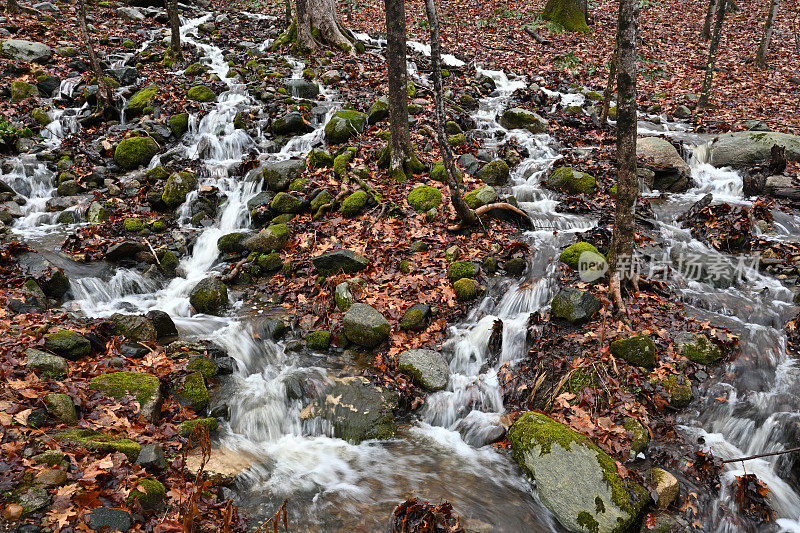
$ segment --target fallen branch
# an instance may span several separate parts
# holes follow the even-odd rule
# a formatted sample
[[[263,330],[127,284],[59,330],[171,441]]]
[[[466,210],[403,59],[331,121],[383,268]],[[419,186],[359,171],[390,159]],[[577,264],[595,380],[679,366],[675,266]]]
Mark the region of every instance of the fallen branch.
[[[551,42],[542,36],[537,32],[531,28],[527,26],[523,28],[525,32],[529,35],[540,44],[544,46],[548,46]]]
[[[530,227],[532,223],[529,215],[520,209],[506,202],[496,202],[498,203],[489,204],[482,206],[473,211],[477,217],[494,211],[507,211],[519,216],[527,222]],[[463,228],[463,224],[459,223],[454,225],[448,226],[448,231],[457,231]]]
[[[746,457],[727,460],[720,461],[723,464],[732,463],[749,460],[766,457],[780,455],[800,451],[800,447],[797,447],[786,450],[759,454]]]
[[[248,261],[249,255],[248,255],[235,264],[229,273],[221,277],[221,281],[226,282],[233,280],[238,274],[241,267]]]
[[[156,262],[160,267],[162,265],[161,264],[154,249],[147,239],[143,237],[144,242],[146,243]]]

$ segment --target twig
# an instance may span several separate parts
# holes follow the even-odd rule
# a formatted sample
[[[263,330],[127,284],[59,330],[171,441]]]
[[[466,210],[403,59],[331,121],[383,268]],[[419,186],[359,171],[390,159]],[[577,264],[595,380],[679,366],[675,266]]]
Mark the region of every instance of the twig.
[[[724,464],[737,462],[749,460],[766,457],[780,455],[800,451],[800,447],[797,447],[786,450],[759,454],[746,457],[720,461]]]
[[[237,276],[241,266],[245,264],[250,256],[246,256],[235,264],[229,273],[221,277],[221,281],[225,282],[233,280]]]
[[[544,46],[548,46],[551,42],[542,36],[537,32],[531,28],[525,25],[524,31],[533,38],[539,43]]]
[[[154,249],[147,239],[143,237],[143,241],[146,243],[152,254],[155,259],[156,263],[160,266],[161,266],[161,264]]]

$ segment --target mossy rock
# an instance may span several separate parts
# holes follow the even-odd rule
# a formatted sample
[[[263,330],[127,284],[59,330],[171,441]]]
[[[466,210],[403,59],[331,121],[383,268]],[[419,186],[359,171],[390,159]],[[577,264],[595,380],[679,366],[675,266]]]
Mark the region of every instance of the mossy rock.
[[[188,194],[192,191],[197,188],[198,183],[196,175],[194,173],[186,171],[187,172],[177,172],[170,175],[164,187],[161,198],[164,203],[169,207],[173,208],[179,206],[185,201]]]
[[[62,329],[45,337],[44,347],[50,351],[69,360],[76,360],[82,357],[89,355],[91,351],[91,344],[89,340],[78,332],[66,329]]]
[[[198,63],[191,63],[184,71],[184,75],[187,76],[192,76],[190,77],[201,75],[208,71],[208,68]]]
[[[145,177],[148,182],[151,183],[168,179],[170,174],[164,168],[164,167],[159,165],[150,169],[145,173]]]
[[[146,166],[155,155],[159,152],[160,148],[157,142],[148,135],[143,137],[132,137],[122,140],[117,146],[115,150],[114,157],[115,162],[121,167],[126,170],[132,170],[142,166]]]
[[[596,248],[596,247],[589,243],[585,242],[579,242],[571,245],[564,249],[559,256],[559,260],[567,265],[574,270],[578,270],[580,256],[585,252],[591,252],[600,256],[603,257]]]
[[[475,280],[468,278],[461,278],[453,284],[453,287],[457,300],[462,302],[474,300],[476,298],[480,295],[481,291],[479,286]]]
[[[141,449],[140,445],[132,440],[118,436],[105,434],[89,429],[74,428],[56,433],[52,436],[57,440],[62,442],[84,447],[92,451],[99,452],[119,452],[124,454],[132,464],[135,462]]]
[[[645,450],[650,440],[650,436],[646,427],[638,420],[629,416],[623,423],[623,427],[632,433],[631,446],[631,456],[634,457]]]
[[[266,228],[244,240],[242,244],[247,251],[261,253],[263,254],[281,250],[285,246],[289,239],[291,231],[289,225],[284,222],[279,224],[272,224]]]
[[[347,217],[356,217],[366,205],[369,199],[369,195],[363,190],[358,190],[348,196],[342,201],[341,208],[342,214]]]
[[[90,223],[101,223],[110,217],[111,213],[109,209],[105,208],[100,202],[94,201],[89,205],[87,212],[87,221]]]
[[[632,365],[648,369],[656,368],[656,347],[651,338],[647,335],[636,335],[625,339],[616,340],[611,343],[610,350],[615,357],[620,358]]]
[[[589,28],[583,11],[578,2],[568,2],[552,0],[548,0],[541,15],[542,18],[558,25],[571,32],[588,32]]]
[[[245,252],[244,242],[251,234],[244,232],[232,232],[220,237],[217,242],[217,247],[220,252],[237,254]]]
[[[229,302],[228,298],[227,287],[222,281],[215,277],[208,277],[196,284],[190,293],[189,298],[190,303],[195,310],[199,313],[214,315],[220,315]]]
[[[201,372],[193,372],[186,376],[183,383],[176,389],[175,395],[179,402],[185,405],[189,405],[194,411],[199,412],[203,411],[209,405],[209,394],[205,383],[205,379]]]
[[[707,336],[700,334],[683,333],[676,336],[675,345],[682,355],[691,361],[703,365],[712,365],[718,362],[723,356],[722,349],[716,344],[709,340]]]
[[[437,181],[443,183],[447,183],[446,171],[443,159],[438,159],[431,168],[430,177],[433,181]],[[454,177],[458,183],[463,183],[463,175],[457,167],[458,175]]]
[[[38,90],[35,85],[20,80],[16,80],[11,83],[9,88],[12,101],[20,101],[33,96],[38,96]]]
[[[451,282],[455,282],[463,278],[472,278],[478,275],[479,267],[472,262],[464,261],[454,261],[448,268],[448,278]]]
[[[31,117],[38,123],[43,126],[50,124],[52,120],[47,113],[43,110],[39,108],[35,108],[30,113]]]
[[[144,222],[139,218],[126,218],[123,222],[123,230],[127,232],[139,232],[143,230],[145,226]]]
[[[188,113],[179,113],[171,116],[169,120],[169,127],[172,134],[177,138],[182,137],[188,130],[188,125],[189,117]]]
[[[508,260],[504,263],[504,267],[506,274],[513,276],[521,276],[525,271],[527,267],[527,261],[523,258],[516,257],[518,258],[512,258]]]
[[[94,390],[115,398],[120,398],[129,393],[133,395],[139,403],[142,415],[150,421],[155,421],[159,419],[162,400],[160,389],[160,382],[158,377],[147,373],[125,372],[113,372],[115,373],[102,374],[92,379],[89,385],[89,389]]]
[[[197,427],[204,427],[208,432],[210,434],[216,433],[218,429],[218,420],[215,418],[201,418],[199,419],[188,420],[181,423],[180,428],[180,435],[186,437],[191,436]]]
[[[309,153],[308,162],[308,166],[311,168],[329,168],[333,166],[334,162],[334,158],[329,152],[323,149],[314,149]]]
[[[565,287],[554,297],[551,303],[551,319],[557,319],[564,320],[573,325],[581,325],[589,322],[594,315],[602,306],[601,301],[595,296],[589,292],[580,290],[572,287]]]
[[[67,377],[69,371],[69,367],[66,359],[37,349],[30,348],[25,351],[26,359],[26,368],[33,371],[43,379],[61,380]]]
[[[273,199],[270,204],[270,208],[276,213],[285,214],[289,213],[294,214],[301,212],[303,207],[303,200],[293,195],[283,192],[279,192]]]
[[[571,167],[559,167],[552,172],[545,181],[544,184],[547,188],[572,194],[584,194],[591,193],[596,188],[596,179],[592,176],[586,173],[578,171]]]
[[[202,85],[196,85],[189,89],[187,93],[187,97],[191,100],[198,102],[208,102],[212,101],[216,99],[216,95],[211,89],[206,86],[201,84]]]
[[[337,144],[345,142],[352,137],[362,132],[367,120],[367,115],[358,111],[350,110],[341,110],[336,112],[326,125],[324,129],[324,133],[326,140],[330,143]]]
[[[636,521],[649,501],[649,494],[645,488],[629,479],[625,479],[617,472],[616,461],[583,435],[560,423],[540,413],[528,412],[516,421],[508,431],[508,437],[514,458],[526,474],[536,481],[536,493],[564,527],[571,531],[588,531],[596,533],[616,533],[628,530]]]
[[[668,396],[669,407],[676,409],[681,409],[689,405],[693,397],[691,383],[687,377],[683,375],[679,375],[671,374],[665,378],[657,381],[659,382]]]
[[[494,203],[498,201],[498,196],[496,190],[489,184],[478,189],[476,189],[464,195],[464,200],[471,209],[477,209],[480,207]]]
[[[78,418],[75,406],[73,400],[68,394],[58,393],[52,393],[43,395],[43,400],[49,412],[61,423],[69,425],[77,424]]]
[[[283,264],[279,252],[273,252],[268,254],[261,254],[257,257],[255,262],[258,267],[264,271],[269,272],[274,272],[280,270]]]
[[[343,331],[344,335],[350,342],[368,348],[373,348],[379,345],[387,339],[391,330],[389,322],[375,309],[368,305],[360,303],[354,303],[346,313],[343,318]]]
[[[388,97],[382,96],[375,101],[368,111],[368,124],[375,124],[388,117],[389,115],[389,108]]]
[[[448,144],[453,147],[456,147],[467,143],[466,135],[464,133],[461,133],[450,136],[448,139]]]
[[[549,125],[548,121],[544,119],[536,113],[520,108],[512,108],[505,111],[502,115],[499,122],[505,129],[524,129],[536,134],[545,133],[549,130]]]
[[[441,191],[435,187],[422,185],[415,188],[409,193],[407,201],[412,208],[419,213],[423,213],[436,208],[441,204],[442,198]]]
[[[218,371],[218,365],[212,360],[205,357],[198,356],[191,360],[186,367],[189,372],[200,372],[204,378],[209,379],[215,377]]]
[[[474,176],[489,185],[504,185],[508,182],[510,175],[509,165],[504,161],[499,159],[488,163],[478,170]]]
[[[406,311],[401,319],[399,326],[401,330],[408,331],[421,331],[427,328],[427,320],[431,313],[430,307],[424,304],[418,304],[413,305]]]
[[[166,492],[165,486],[157,480],[150,478],[144,478],[138,480],[135,488],[129,494],[128,499],[129,503],[138,500],[139,504],[145,509],[150,510],[160,509],[163,505]]]
[[[319,330],[307,334],[305,338],[308,348],[314,350],[327,350],[331,343],[331,334],[329,331]]]
[[[158,87],[155,85],[149,85],[138,91],[131,97],[126,106],[126,110],[129,116],[133,116],[141,114],[144,112],[145,108],[152,107],[154,99],[158,93]]]

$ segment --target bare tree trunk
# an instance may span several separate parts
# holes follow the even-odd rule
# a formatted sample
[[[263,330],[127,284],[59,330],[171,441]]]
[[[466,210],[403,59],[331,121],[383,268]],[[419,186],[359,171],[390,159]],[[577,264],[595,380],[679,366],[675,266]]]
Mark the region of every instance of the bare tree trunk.
[[[698,104],[699,107],[707,107],[709,100],[718,49],[721,38],[727,1],[725,0],[718,0],[717,4],[714,29],[710,45],[703,86]]]
[[[557,24],[569,31],[589,31],[586,16],[588,10],[588,4],[586,0],[548,0],[542,12],[542,18]]]
[[[413,152],[411,145],[408,122],[407,71],[406,58],[406,28],[404,0],[385,0],[387,44],[388,94],[391,139],[390,144],[390,163],[389,168],[390,176],[399,181],[404,181],[406,177],[403,167],[405,161],[410,157]]]
[[[18,4],[16,0],[7,0],[6,7],[6,12],[10,14],[15,14],[19,12],[19,8]]]
[[[94,43],[88,31],[86,21],[86,15],[85,0],[77,0],[79,26],[82,38],[84,42],[93,72],[97,80],[98,88],[98,96],[100,107],[104,110],[112,109],[114,101],[111,89],[105,80],[105,75],[101,66],[94,47]]]
[[[618,53],[616,45],[615,46],[610,63],[609,70],[609,75],[606,87],[603,96],[603,105],[600,118],[601,124],[605,124],[607,121],[609,113],[611,99],[613,92],[614,84],[617,73]]]
[[[721,0],[709,0],[707,11],[705,18],[703,27],[701,33],[701,38],[707,40],[711,38],[711,28],[714,17],[716,11],[717,3]]]
[[[461,226],[468,226],[474,224],[477,220],[477,216],[464,201],[459,184],[456,179],[458,172],[445,132],[446,117],[444,108],[443,89],[441,70],[441,56],[438,20],[434,0],[425,0],[426,8],[430,31],[431,45],[431,66],[435,97],[435,107],[437,140],[444,163],[448,186],[452,203],[460,222]]]
[[[300,47],[311,51],[316,50],[320,43],[313,35],[313,30],[317,30],[319,38],[322,43],[329,44],[349,52],[354,52],[354,41],[347,35],[339,16],[336,11],[336,0],[297,0],[297,42]]]
[[[180,25],[178,11],[177,0],[165,0],[168,15],[171,34],[170,44],[170,48],[174,57],[181,57]]]
[[[617,163],[618,167],[616,203],[611,252],[609,255],[610,291],[619,312],[626,313],[620,290],[620,282],[624,275],[619,265],[632,265],[633,259],[634,227],[634,205],[639,192],[636,173],[637,117],[637,96],[636,45],[638,20],[638,0],[620,0],[617,33],[618,78],[617,83],[618,96],[617,101]]]
[[[292,0],[285,0],[285,23],[290,26],[292,19]]]
[[[760,68],[766,67],[766,58],[770,43],[773,31],[774,23],[780,4],[780,0],[772,0],[766,21],[762,38],[755,60],[756,65]]]

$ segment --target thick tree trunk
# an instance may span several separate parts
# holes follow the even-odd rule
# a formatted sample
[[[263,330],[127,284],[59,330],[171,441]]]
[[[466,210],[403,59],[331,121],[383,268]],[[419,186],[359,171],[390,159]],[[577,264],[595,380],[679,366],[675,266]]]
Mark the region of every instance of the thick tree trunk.
[[[180,26],[178,11],[177,0],[165,0],[168,15],[171,34],[170,47],[173,56],[177,58],[181,55]]]
[[[444,108],[443,87],[441,72],[441,56],[438,20],[434,0],[425,0],[426,8],[430,31],[431,43],[431,67],[435,98],[436,131],[437,139],[444,164],[451,201],[458,217],[461,226],[468,226],[474,224],[477,220],[477,216],[469,207],[464,200],[456,177],[458,172],[445,132],[446,117]]]
[[[413,154],[409,132],[408,119],[407,76],[406,53],[406,28],[404,0],[385,0],[387,39],[388,100],[389,104],[390,126],[391,139],[390,143],[390,163],[389,168],[390,176],[399,181],[404,181],[406,177],[403,166],[405,161]]]
[[[542,18],[562,26],[569,31],[588,31],[587,18],[586,14],[588,9],[587,1],[583,0],[548,0],[542,13]]]
[[[354,50],[354,41],[347,35],[339,16],[336,11],[336,0],[297,0],[297,42],[300,47],[312,51],[316,49],[320,43],[314,35],[316,33],[321,43],[332,45],[349,52]]]
[[[773,31],[774,23],[780,4],[780,0],[771,0],[771,4],[768,13],[761,42],[755,60],[756,66],[763,69],[766,65],[766,58],[770,43]]]
[[[18,4],[16,0],[7,0],[6,7],[6,12],[10,14],[15,14],[19,12],[19,8]]]
[[[636,172],[637,116],[637,97],[636,46],[638,18],[638,0],[620,0],[617,33],[618,78],[617,83],[618,96],[617,101],[617,163],[618,167],[616,203],[611,252],[609,257],[610,275],[610,291],[619,311],[626,312],[620,293],[620,281],[629,275],[622,267],[633,266],[634,220],[634,207],[638,192]]]
[[[101,66],[94,47],[94,43],[88,31],[86,21],[86,15],[85,0],[77,0],[79,29],[86,48],[92,70],[97,80],[98,88],[98,99],[102,110],[108,110],[112,108],[114,103],[113,96],[111,89],[105,80],[105,75]]]
[[[697,105],[702,108],[708,105],[713,78],[713,74],[715,66],[718,49],[721,38],[726,7],[726,0],[718,0],[716,9],[714,29],[709,49],[709,54],[706,67],[706,72],[700,98]]]
[[[285,23],[290,26],[292,19],[292,0],[285,0]]]
[[[719,0],[709,0],[707,11],[705,18],[703,27],[701,33],[701,38],[707,40],[711,38],[711,29],[712,23],[714,19],[714,15],[716,11],[717,4]]]

